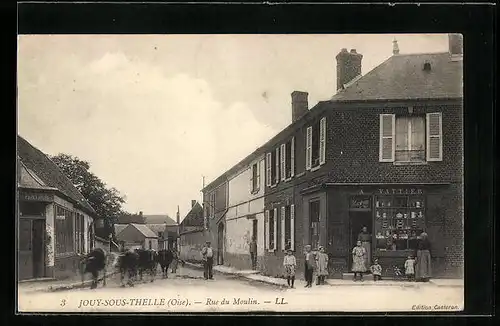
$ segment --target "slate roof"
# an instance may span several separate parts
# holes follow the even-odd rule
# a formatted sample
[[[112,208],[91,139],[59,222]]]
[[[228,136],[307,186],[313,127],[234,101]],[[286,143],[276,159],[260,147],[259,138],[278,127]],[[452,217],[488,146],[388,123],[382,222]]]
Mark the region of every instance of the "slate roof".
[[[142,233],[145,237],[150,238],[157,238],[158,235],[156,234],[144,224],[138,224],[132,223],[131,225],[133,226]]]
[[[41,182],[40,186],[47,187],[57,188],[59,192],[69,199],[74,204],[88,213],[95,216],[96,212],[84,197],[60,169],[48,156],[32,145],[18,134],[17,141],[17,148],[18,158],[21,164],[21,168],[24,168],[26,172],[32,174],[32,178],[39,183]],[[21,184],[20,186],[30,186]]]
[[[129,225],[127,224],[114,224],[115,235],[117,235],[124,229]]]
[[[165,232],[165,224],[146,224],[147,227],[157,235],[158,235],[159,232]]]
[[[203,208],[202,207],[197,201],[195,204],[187,214],[181,223],[181,227],[184,226],[204,226]]]
[[[176,221],[171,218],[166,214],[158,214],[156,215],[143,215],[146,224],[165,224],[165,221],[168,226],[173,226],[177,225]]]
[[[454,99],[463,97],[463,64],[462,60],[452,60],[448,52],[441,53],[411,54],[402,54],[394,55],[343,90],[334,95],[331,100],[340,102],[347,101],[401,100],[424,99]],[[424,71],[424,62],[429,62],[431,66],[430,71]]]

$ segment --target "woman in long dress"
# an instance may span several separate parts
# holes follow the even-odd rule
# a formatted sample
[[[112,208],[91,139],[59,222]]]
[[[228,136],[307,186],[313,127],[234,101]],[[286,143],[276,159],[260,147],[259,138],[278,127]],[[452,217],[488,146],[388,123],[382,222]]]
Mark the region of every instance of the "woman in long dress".
[[[363,280],[363,273],[365,273],[367,269],[365,263],[366,250],[365,249],[362,245],[361,241],[357,241],[357,246],[354,247],[352,251],[353,261],[352,270],[354,274],[354,279],[352,280],[356,281],[357,279],[357,274],[361,275],[360,276],[360,280]]]
[[[365,248],[366,253],[365,258],[365,266],[371,266],[371,245],[372,237],[370,233],[368,231],[366,226],[364,226],[358,236],[357,240],[361,241],[362,247]]]
[[[415,277],[416,281],[425,282],[429,281],[431,274],[431,257],[430,253],[431,245],[427,233],[424,232],[420,234],[420,238],[417,244],[417,248],[415,264]]]

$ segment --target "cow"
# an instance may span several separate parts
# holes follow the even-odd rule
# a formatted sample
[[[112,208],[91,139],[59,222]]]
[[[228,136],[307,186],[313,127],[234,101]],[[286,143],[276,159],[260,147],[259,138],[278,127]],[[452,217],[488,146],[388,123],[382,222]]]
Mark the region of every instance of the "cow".
[[[158,261],[157,257],[158,253],[154,250],[150,249],[136,249],[135,251],[138,255],[138,269],[139,275],[141,282],[143,279],[143,275],[145,272],[149,273],[151,278],[149,282],[153,282],[155,278],[157,269]]]
[[[168,269],[170,265],[173,260],[173,254],[171,250],[167,249],[163,249],[158,252],[157,259],[159,265],[160,265],[162,272],[162,277],[164,278],[168,278]]]
[[[129,286],[133,286],[136,279],[139,265],[139,256],[137,252],[130,250],[129,251],[123,252],[119,255],[115,266],[118,270],[120,274],[120,282],[122,287],[126,287],[124,281],[126,275],[128,278],[127,283]]]
[[[106,267],[107,255],[105,251],[101,248],[93,248],[88,254],[80,255],[80,261],[82,269],[82,285],[84,282],[84,278],[85,274],[90,273],[92,274],[92,278],[91,289],[96,289],[99,281],[98,277],[101,271],[103,272],[103,276],[102,280],[103,282],[103,286],[106,286]]]

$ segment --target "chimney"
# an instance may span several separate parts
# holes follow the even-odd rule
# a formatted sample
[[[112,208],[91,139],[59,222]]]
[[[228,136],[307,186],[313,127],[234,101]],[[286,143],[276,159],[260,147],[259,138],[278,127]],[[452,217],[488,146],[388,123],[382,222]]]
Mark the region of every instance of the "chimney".
[[[393,42],[393,55],[395,55],[399,54],[399,47],[396,39],[394,39]]]
[[[292,123],[296,121],[308,111],[308,93],[306,92],[299,91],[295,91],[291,93],[292,103]]]
[[[464,55],[463,54],[463,38],[462,34],[450,34],[448,35],[449,45],[449,52],[453,58],[454,55],[455,57]]]
[[[193,208],[195,205],[197,201],[195,200],[191,200],[191,207]]]
[[[361,62],[364,55],[357,53],[355,49],[351,49],[349,53],[346,48],[343,48],[340,53],[336,56],[337,64],[337,91],[343,89],[345,84],[349,83],[351,81],[355,78],[361,75]]]

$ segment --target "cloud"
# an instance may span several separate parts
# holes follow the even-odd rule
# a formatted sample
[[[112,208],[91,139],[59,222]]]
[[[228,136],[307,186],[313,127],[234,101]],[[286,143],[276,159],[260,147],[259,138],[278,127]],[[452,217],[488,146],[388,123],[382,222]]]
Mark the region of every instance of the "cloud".
[[[46,74],[38,87],[31,87],[20,94],[19,129],[21,134],[48,144],[41,149],[53,153],[68,152],[90,161],[93,171],[106,182],[128,196],[126,208],[132,211],[142,210],[147,213],[165,213],[173,214],[178,204],[186,214],[192,199],[199,199],[203,174],[208,182],[222,173],[274,135],[278,131],[259,123],[246,103],[239,102],[224,105],[215,100],[209,84],[204,80],[184,74],[165,76],[160,68],[143,62],[131,60],[121,53],[107,53],[101,58],[79,68],[74,67],[76,74]],[[58,84],[59,90],[50,89]],[[48,98],[47,94],[58,94]]]

